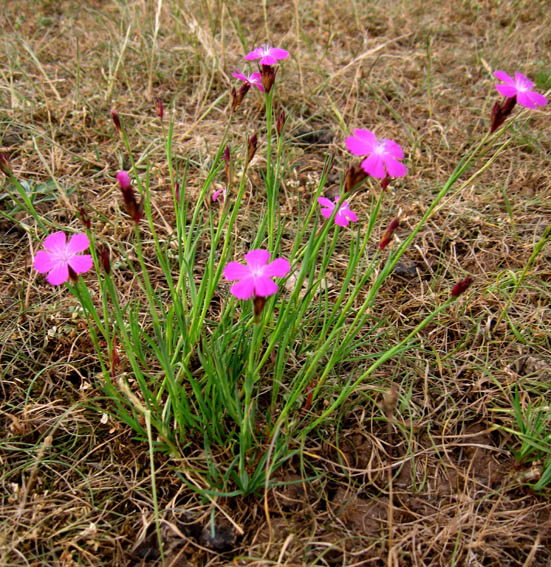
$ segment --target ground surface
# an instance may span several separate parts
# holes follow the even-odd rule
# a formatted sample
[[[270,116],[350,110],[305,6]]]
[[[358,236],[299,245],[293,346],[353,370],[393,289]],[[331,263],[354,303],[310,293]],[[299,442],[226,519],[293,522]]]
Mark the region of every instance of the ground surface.
[[[147,150],[157,179],[155,197],[160,216],[170,225],[169,204],[162,127],[155,114],[155,100],[160,97],[174,120],[177,154],[192,159],[190,190],[201,183],[220,138],[228,108],[231,73],[245,52],[239,34],[249,49],[268,39],[292,52],[278,79],[280,104],[289,116],[292,174],[284,189],[290,213],[316,182],[328,151],[345,165],[344,137],[356,126],[402,142],[410,175],[390,188],[384,218],[401,214],[403,239],[456,164],[463,151],[485,132],[495,93],[492,70],[519,71],[535,79],[541,93],[551,87],[551,29],[547,1],[269,2],[264,12],[261,3],[164,0],[155,33],[156,2],[11,1],[2,7],[3,59],[0,88],[0,141],[19,180],[43,184],[43,197],[37,208],[61,224],[77,226],[80,205],[92,208],[97,229],[124,241],[131,229],[122,220],[114,173],[126,164],[108,112],[113,106],[124,116],[135,152]],[[551,566],[551,508],[548,489],[535,493],[525,485],[540,480],[547,446],[520,463],[511,450],[521,449],[510,401],[517,390],[521,408],[540,407],[548,422],[551,383],[550,252],[546,246],[528,271],[506,316],[501,315],[513,288],[502,283],[519,276],[551,217],[551,130],[548,110],[530,116],[507,135],[513,139],[507,151],[475,182],[461,185],[419,234],[404,263],[376,307],[393,322],[397,338],[434,306],[434,293],[469,274],[475,278],[474,293],[422,336],[420,349],[380,369],[380,384],[397,384],[404,400],[391,428],[386,428],[378,402],[367,403],[360,392],[333,430],[310,439],[306,471],[317,479],[281,486],[263,496],[204,502],[182,484],[175,472],[185,466],[157,456],[157,484],[167,565],[402,565]],[[88,369],[94,366],[94,352],[73,300],[64,289],[53,290],[30,266],[39,241],[30,216],[14,207],[4,184],[0,208],[18,221],[0,219],[0,424],[0,562],[4,565],[158,565],[147,447],[132,440],[131,431],[91,408],[101,394]],[[243,110],[242,124],[251,132],[261,128],[261,106],[251,99]],[[282,481],[300,481],[305,470],[293,460],[279,475]],[[389,465],[394,474],[391,502],[388,481]],[[215,536],[206,528],[214,517]]]

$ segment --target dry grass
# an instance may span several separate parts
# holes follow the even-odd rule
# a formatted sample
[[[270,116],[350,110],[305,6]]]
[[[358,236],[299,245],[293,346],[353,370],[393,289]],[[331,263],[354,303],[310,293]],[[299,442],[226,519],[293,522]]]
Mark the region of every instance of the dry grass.
[[[191,187],[199,187],[219,140],[227,109],[230,74],[244,52],[239,33],[249,47],[268,38],[293,53],[280,78],[280,102],[291,118],[290,133],[298,138],[321,128],[328,146],[293,144],[285,207],[291,215],[319,173],[325,151],[336,152],[338,164],[347,163],[342,142],[350,127],[370,127],[409,148],[410,175],[391,189],[384,217],[402,216],[401,235],[407,234],[463,152],[485,130],[494,95],[490,71],[500,68],[538,77],[543,91],[551,86],[551,35],[547,1],[299,2],[269,3],[265,20],[261,3],[164,0],[154,43],[156,2],[13,1],[3,7],[3,45],[6,56],[0,83],[0,139],[19,179],[44,184],[55,178],[39,208],[61,225],[78,225],[78,207],[85,203],[93,212],[95,229],[114,245],[126,241],[130,232],[120,211],[113,175],[123,164],[123,150],[110,122],[109,109],[115,106],[125,119],[136,153],[146,150],[156,170],[154,188],[160,224],[171,224],[162,126],[155,117],[154,100],[162,97],[174,118],[176,155],[191,158]],[[401,336],[438,302],[451,282],[472,273],[476,288],[468,303],[460,302],[421,337],[420,349],[385,366],[376,378],[384,385],[397,384],[403,396],[390,429],[368,389],[360,390],[343,415],[304,446],[305,462],[293,461],[278,477],[288,483],[258,498],[205,501],[186,488],[179,476],[201,452],[178,464],[158,457],[156,476],[167,565],[296,565],[551,566],[551,520],[548,493],[534,494],[522,486],[522,480],[537,480],[541,465],[517,463],[510,451],[519,441],[500,427],[512,427],[510,398],[514,387],[520,388],[522,402],[550,406],[550,251],[546,247],[529,271],[506,318],[501,316],[512,288],[499,284],[522,270],[551,216],[549,111],[526,116],[512,134],[512,146],[476,182],[466,184],[442,206],[415,241],[407,259],[416,269],[394,277],[376,307],[390,323],[388,338]],[[4,197],[0,206],[30,229],[5,219],[0,221],[1,507],[0,562],[4,565],[155,565],[156,549],[147,447],[131,440],[131,433],[89,407],[99,397],[94,353],[74,300],[63,290],[53,290],[31,270],[32,221]],[[246,103],[235,144],[261,125],[261,109]],[[206,527],[214,516],[218,532],[214,539]]]

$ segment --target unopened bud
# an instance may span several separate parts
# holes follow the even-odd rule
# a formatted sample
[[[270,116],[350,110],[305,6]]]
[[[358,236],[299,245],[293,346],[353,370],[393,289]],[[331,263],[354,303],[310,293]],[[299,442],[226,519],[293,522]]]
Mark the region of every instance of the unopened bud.
[[[466,291],[470,286],[473,282],[473,278],[470,276],[456,283],[451,292],[451,297],[458,297]]]
[[[162,99],[158,98],[155,101],[155,110],[157,115],[162,122],[164,115],[164,108]]]
[[[349,193],[354,189],[367,178],[368,174],[364,171],[362,167],[358,165],[350,165],[345,174],[344,183],[344,187],[345,193]]]
[[[231,172],[230,168],[231,162],[230,149],[228,144],[224,149],[223,153],[223,157],[225,165],[225,172],[226,178],[228,185],[231,183]]]
[[[80,207],[79,210],[80,218],[85,227],[89,230],[91,229],[91,221],[89,216],[85,210],[84,207]]]
[[[11,167],[9,158],[7,153],[3,152],[0,152],[0,170],[8,177],[12,175]]]
[[[250,84],[244,82],[236,92],[236,88],[232,88],[231,93],[231,105],[232,113],[238,109],[250,88]]]
[[[258,139],[256,132],[255,134],[248,138],[248,147],[247,164],[251,162],[252,158],[253,159],[257,149]]]
[[[384,191],[388,186],[390,182],[391,178],[387,174],[381,181],[381,190],[383,190]]]
[[[278,135],[281,136],[286,120],[286,114],[284,110],[280,110],[277,115],[276,127]]]
[[[78,275],[69,264],[68,267],[69,276],[72,282],[76,284],[78,281],[79,276]]]
[[[392,239],[392,235],[399,225],[399,217],[395,217],[391,222],[383,235],[379,244],[379,249],[382,250],[389,244]]]
[[[177,203],[180,203],[180,185],[178,181],[175,181],[174,186],[174,195]]]
[[[500,101],[496,101],[493,107],[492,106],[490,133],[492,133],[498,129],[505,121],[511,113],[513,109],[516,104],[516,96],[508,97],[502,104]]]
[[[98,255],[103,268],[105,270],[106,274],[110,274],[111,269],[110,260],[110,255],[108,247],[104,245],[100,245],[97,249]]]
[[[391,388],[384,392],[383,397],[382,407],[384,412],[387,417],[391,417],[394,413],[398,400],[399,392],[398,388],[396,384],[392,384]]]
[[[121,124],[118,113],[113,109],[111,109],[110,112],[113,121],[116,128],[119,133],[121,133]]]
[[[143,197],[138,204],[130,179],[127,171],[120,171],[117,175],[117,180],[121,190],[128,215],[133,219],[136,224],[138,224],[143,215],[144,209],[144,202]]]
[[[269,93],[275,81],[277,70],[274,66],[268,65],[261,65],[261,75],[263,87],[265,92]]]
[[[266,303],[266,297],[263,297],[255,295],[253,300],[255,321],[259,321],[263,310]]]

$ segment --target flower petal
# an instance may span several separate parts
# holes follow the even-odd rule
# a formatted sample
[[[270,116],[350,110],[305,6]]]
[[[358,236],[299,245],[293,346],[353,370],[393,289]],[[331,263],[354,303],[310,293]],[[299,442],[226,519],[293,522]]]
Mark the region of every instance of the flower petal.
[[[319,197],[318,199],[318,203],[324,207],[326,207],[332,209],[333,209],[335,205],[334,202],[327,198],[323,197]]]
[[[248,53],[244,58],[246,60],[253,60],[261,58],[263,55],[262,48],[256,48]]]
[[[249,267],[242,264],[238,262],[233,261],[226,265],[223,271],[223,275],[225,279],[229,281],[241,279],[250,276],[251,271]]]
[[[250,82],[249,81],[248,77],[244,75],[244,74],[236,70],[237,71],[232,72],[232,76],[246,82]]]
[[[268,250],[262,249],[256,249],[250,251],[245,255],[245,259],[248,265],[252,269],[257,268],[265,266],[270,259],[270,254]]]
[[[75,255],[68,261],[68,265],[72,268],[74,272],[78,274],[86,272],[92,268],[93,264],[92,256],[88,254],[84,255]]]
[[[511,85],[514,85],[514,81],[505,71],[499,70],[494,72],[494,76],[499,80]]]
[[[343,212],[339,211],[336,215],[335,218],[335,222],[337,225],[345,227],[348,226],[349,222],[348,218],[346,216]]]
[[[404,155],[403,151],[400,145],[396,141],[389,139],[385,139],[387,140],[383,140],[384,147],[384,151],[385,155],[387,155],[397,159],[403,159]]]
[[[277,292],[278,287],[269,277],[265,276],[261,276],[255,280],[254,287],[254,293],[258,296],[262,297],[266,297],[271,295]]]
[[[83,251],[89,248],[89,240],[86,234],[82,233],[78,233],[71,236],[68,244],[66,249],[67,253],[71,254],[75,254]]]
[[[372,146],[366,142],[366,141],[354,136],[350,136],[346,138],[345,143],[347,148],[352,154],[360,156],[368,155],[372,150]]]
[[[365,172],[372,176],[376,178],[385,178],[386,174],[385,170],[381,156],[373,154],[362,161],[361,165]]]
[[[358,218],[356,213],[353,211],[349,209],[348,209],[345,214],[349,220],[353,222],[357,222]]]
[[[269,66],[277,64],[277,60],[273,55],[269,54],[265,55],[264,55],[260,61],[261,66],[262,65],[267,65]]]
[[[239,299],[248,299],[252,297],[254,293],[254,277],[246,277],[233,285],[230,290],[233,295]]]
[[[407,168],[400,162],[391,157],[387,157],[384,161],[389,177],[401,177],[407,175]]]
[[[515,81],[514,81],[517,88],[519,89],[526,90],[524,91],[530,90],[534,87],[534,83],[524,75],[520,73],[516,72],[515,71],[514,78],[515,76]]]
[[[288,260],[284,258],[277,258],[265,266],[264,270],[263,272],[265,276],[272,277],[285,277],[289,273],[290,269],[290,264]]]
[[[66,240],[66,236],[64,232],[59,231],[51,234],[44,240],[43,245],[46,250],[57,253],[65,251]]]
[[[516,87],[510,85],[498,84],[494,86],[498,92],[504,96],[508,98],[511,98],[517,95],[518,92]]]
[[[287,58],[289,54],[288,51],[285,50],[281,48],[271,48],[270,53],[275,59],[280,60]]]
[[[534,109],[538,106],[545,106],[547,102],[546,97],[538,93],[534,92],[519,92],[517,95],[517,101],[520,105],[530,109]]]
[[[58,262],[51,270],[46,277],[47,281],[52,285],[59,285],[67,281],[69,277],[69,272],[67,263],[63,262]]]
[[[36,253],[34,260],[34,268],[40,273],[45,273],[50,271],[54,267],[55,263],[51,258],[50,253],[44,251],[40,251]]]

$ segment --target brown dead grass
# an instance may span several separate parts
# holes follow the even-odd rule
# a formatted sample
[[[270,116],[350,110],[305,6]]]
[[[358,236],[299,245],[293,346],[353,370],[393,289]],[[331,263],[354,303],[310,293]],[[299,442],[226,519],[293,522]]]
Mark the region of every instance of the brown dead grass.
[[[137,155],[147,148],[154,164],[160,219],[171,220],[164,208],[168,178],[163,149],[163,127],[155,117],[154,99],[161,96],[174,119],[176,154],[192,159],[191,187],[199,187],[219,140],[226,113],[231,74],[243,53],[236,22],[250,46],[269,38],[293,53],[279,78],[279,102],[291,118],[291,136],[329,127],[329,146],[291,146],[291,180],[284,188],[290,215],[319,173],[325,151],[335,151],[339,165],[347,162],[342,142],[351,127],[370,127],[409,148],[410,175],[391,188],[384,217],[402,216],[401,236],[406,235],[465,149],[485,130],[494,95],[490,71],[500,68],[533,76],[549,68],[551,37],[547,1],[361,2],[282,2],[268,6],[266,22],[260,3],[240,1],[229,7],[218,1],[164,1],[150,92],[147,75],[156,3],[15,1],[3,7],[3,44],[8,59],[2,71],[0,137],[19,179],[43,182],[54,176],[62,192],[40,207],[60,224],[78,224],[78,206],[90,208],[98,234],[113,245],[129,238],[112,176],[124,163],[124,153],[110,123],[109,108],[116,107],[124,118]],[[423,335],[418,352],[387,365],[377,378],[384,384],[397,383],[410,404],[399,408],[389,432],[367,389],[359,391],[336,427],[332,424],[306,447],[307,466],[294,461],[278,475],[289,484],[270,491],[266,498],[200,501],[175,474],[186,467],[158,458],[157,481],[167,565],[321,565],[542,566],[551,564],[551,507],[546,496],[529,493],[518,480],[539,472],[517,464],[509,450],[515,440],[494,426],[510,425],[508,394],[515,383],[549,401],[549,248],[544,250],[509,313],[513,325],[528,337],[525,344],[516,340],[507,321],[498,317],[508,297],[491,285],[524,266],[551,215],[549,160],[550,144],[549,111],[532,116],[514,135],[513,145],[483,176],[443,204],[413,244],[407,259],[417,270],[391,280],[376,309],[395,323],[388,335],[400,336],[439,301],[451,283],[469,273],[475,277],[475,291],[468,303],[460,302]],[[2,565],[157,565],[147,448],[131,440],[131,432],[87,407],[98,396],[93,350],[72,298],[62,290],[53,290],[29,268],[35,241],[29,217],[16,213],[29,232],[3,219],[0,226],[1,462],[0,553]],[[248,95],[235,144],[261,125],[260,107]],[[218,531],[214,539],[206,528],[213,509]],[[392,523],[389,527],[389,469],[392,473]]]

